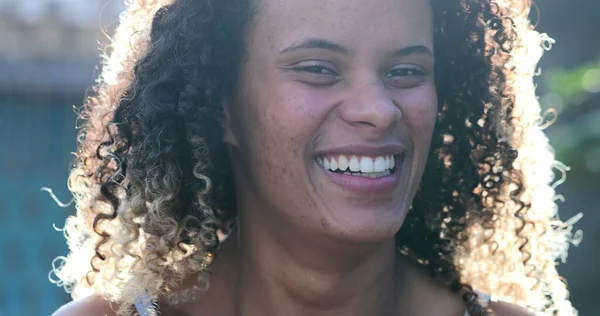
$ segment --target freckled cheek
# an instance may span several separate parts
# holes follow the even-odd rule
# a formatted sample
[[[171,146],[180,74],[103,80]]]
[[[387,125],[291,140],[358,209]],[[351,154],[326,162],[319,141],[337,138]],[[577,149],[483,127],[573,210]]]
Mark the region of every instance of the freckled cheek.
[[[296,88],[283,90],[280,98],[271,103],[272,113],[272,117],[274,121],[274,131],[278,133],[286,135],[293,141],[290,145],[298,146],[299,145],[305,145],[317,131],[320,123],[327,110],[326,101],[316,93]]]
[[[259,148],[258,153],[262,153],[264,161],[270,161],[269,165],[267,169],[272,170],[279,170],[284,166],[288,168],[293,165],[297,165],[298,159],[302,159],[307,145],[318,130],[318,121],[319,109],[318,100],[313,98],[310,94],[295,94],[293,92],[281,93],[262,102],[262,108],[258,111],[261,115],[256,117],[259,122]]]
[[[413,130],[413,137],[418,139],[429,138],[434,129],[436,114],[437,116],[437,97],[435,91],[431,89],[422,89],[411,94],[407,94],[398,99],[406,124]]]

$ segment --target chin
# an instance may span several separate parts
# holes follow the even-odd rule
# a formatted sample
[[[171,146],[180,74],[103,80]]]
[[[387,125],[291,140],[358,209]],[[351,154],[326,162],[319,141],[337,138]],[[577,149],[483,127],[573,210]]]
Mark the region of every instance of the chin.
[[[325,230],[325,234],[337,240],[355,243],[383,243],[393,239],[403,224],[406,212],[403,207],[401,212],[398,210],[388,211],[361,209],[361,214],[353,216],[340,216],[343,220],[321,220],[322,226]]]

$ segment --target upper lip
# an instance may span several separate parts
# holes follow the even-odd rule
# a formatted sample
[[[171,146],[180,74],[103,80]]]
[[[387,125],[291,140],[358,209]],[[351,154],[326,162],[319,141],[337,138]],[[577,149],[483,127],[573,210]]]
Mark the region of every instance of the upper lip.
[[[371,157],[385,156],[392,155],[397,155],[405,152],[406,148],[403,144],[397,143],[392,144],[374,145],[348,145],[333,147],[327,149],[321,150],[316,151],[316,156],[320,156],[339,155],[343,154],[346,155],[350,154],[351,155]]]

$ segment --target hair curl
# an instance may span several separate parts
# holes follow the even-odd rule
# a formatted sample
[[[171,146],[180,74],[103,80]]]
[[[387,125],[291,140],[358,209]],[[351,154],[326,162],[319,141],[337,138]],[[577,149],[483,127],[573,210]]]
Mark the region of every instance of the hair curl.
[[[77,214],[67,219],[65,232],[71,252],[54,271],[74,298],[96,293],[120,303],[119,314],[132,314],[131,304],[145,291],[151,298],[170,295],[177,282],[197,272],[199,277],[193,293],[208,288],[208,268],[219,245],[218,231],[236,215],[232,173],[220,126],[221,100],[232,94],[245,53],[245,30],[255,13],[252,0],[130,0],[111,43],[107,46],[103,71],[97,85],[79,112],[80,126],[76,158],[68,183],[76,201]],[[571,236],[571,227],[558,219],[552,182],[553,152],[540,126],[542,122],[532,79],[546,36],[535,31],[527,18],[531,4],[524,0],[431,0],[435,26],[436,85],[438,89],[439,112],[431,151],[420,188],[396,240],[400,251],[429,269],[438,280],[462,294],[471,315],[491,314],[477,303],[474,288],[546,315],[576,315],[568,299],[568,291],[555,269],[555,259],[566,254]]]

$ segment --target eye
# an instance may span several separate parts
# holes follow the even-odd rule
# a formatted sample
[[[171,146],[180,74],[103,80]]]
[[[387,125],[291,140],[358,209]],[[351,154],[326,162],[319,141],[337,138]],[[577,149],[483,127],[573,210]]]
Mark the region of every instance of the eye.
[[[312,86],[330,86],[340,81],[341,77],[333,64],[323,61],[314,61],[305,61],[292,66],[291,67],[295,80],[299,81]]]
[[[301,72],[305,72],[318,75],[326,75],[337,76],[337,73],[329,68],[327,65],[319,64],[312,64],[310,65],[304,65],[298,66],[294,68],[293,67],[294,71]]]
[[[430,81],[430,71],[420,66],[416,65],[411,65],[404,64],[395,67],[385,73],[385,82],[391,87],[402,89],[409,89],[417,87]]]
[[[416,66],[403,66],[401,67],[395,68],[385,73],[385,77],[387,78],[402,77],[421,76],[425,76],[429,73],[424,69],[420,67]]]

